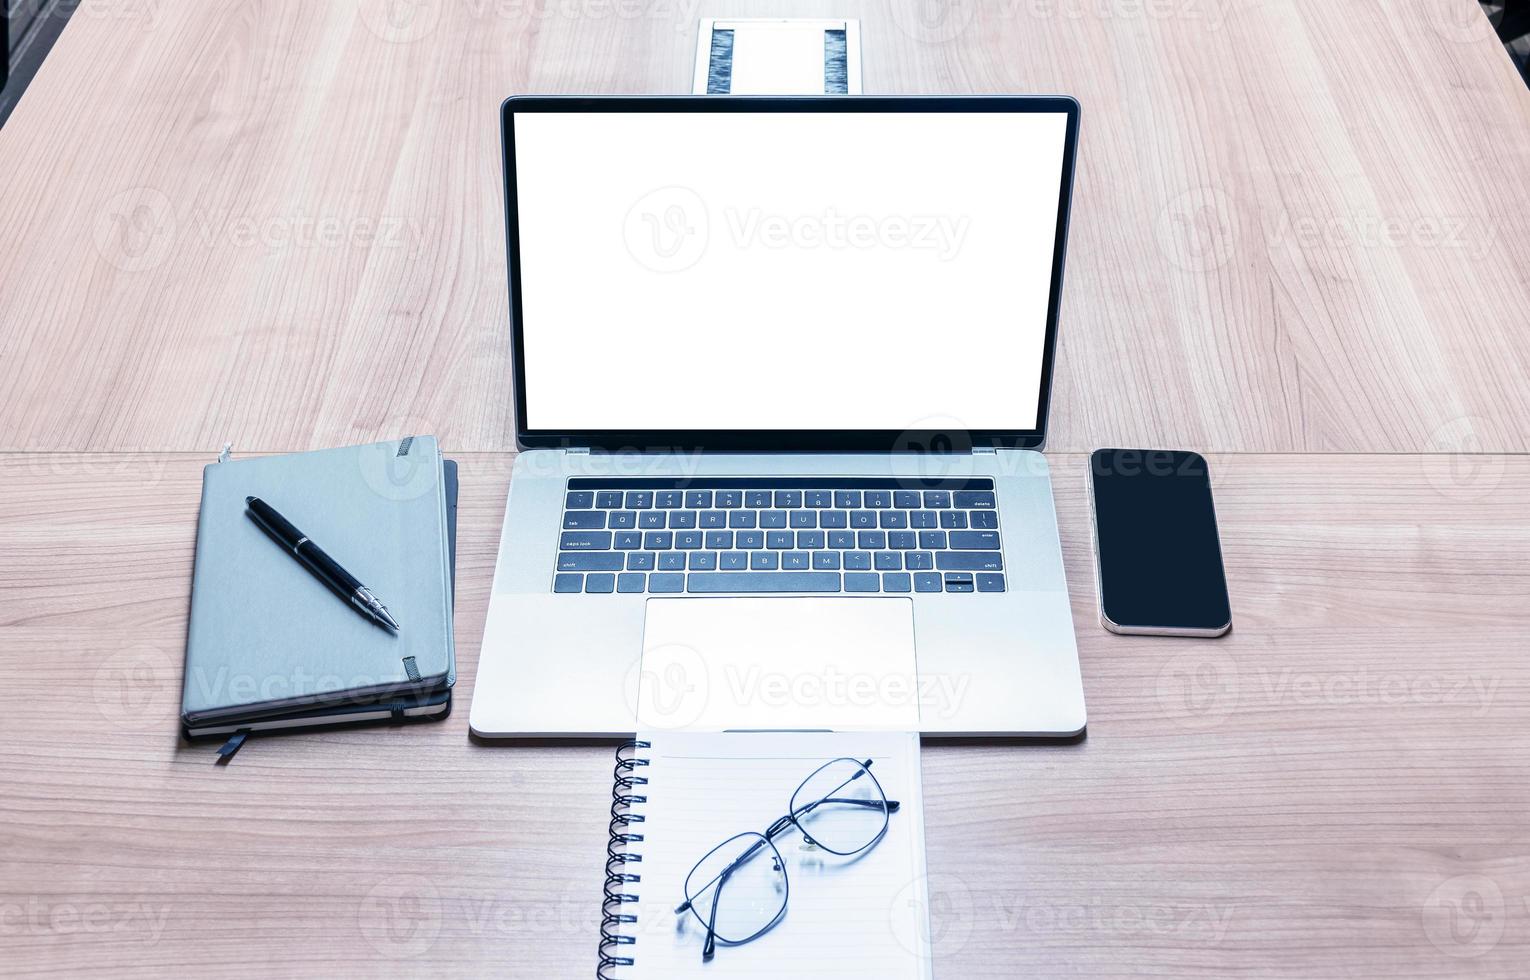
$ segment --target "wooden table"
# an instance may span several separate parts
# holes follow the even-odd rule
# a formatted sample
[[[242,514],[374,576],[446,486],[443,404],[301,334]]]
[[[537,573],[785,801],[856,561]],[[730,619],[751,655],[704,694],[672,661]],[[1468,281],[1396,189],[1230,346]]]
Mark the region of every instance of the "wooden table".
[[[406,975],[584,977],[592,973],[610,747],[475,745],[466,721],[513,448],[496,105],[507,93],[686,91],[698,15],[843,13],[863,19],[867,92],[1073,92],[1086,106],[1050,451],[1091,719],[1088,739],[1069,745],[929,744],[924,755],[933,930],[939,976],[1523,976],[1530,961],[1530,157],[1530,98],[1472,0],[1387,4],[1181,0],[913,3],[373,2],[100,0],[82,5],[0,139],[0,669],[0,967],[7,975]],[[260,739],[226,769],[178,739],[175,723],[201,467],[228,440],[240,453],[295,450],[434,431],[462,464],[458,712],[443,725]],[[1101,444],[1191,446],[1211,453],[1238,628],[1219,642],[1113,637],[1097,627],[1081,454]]]

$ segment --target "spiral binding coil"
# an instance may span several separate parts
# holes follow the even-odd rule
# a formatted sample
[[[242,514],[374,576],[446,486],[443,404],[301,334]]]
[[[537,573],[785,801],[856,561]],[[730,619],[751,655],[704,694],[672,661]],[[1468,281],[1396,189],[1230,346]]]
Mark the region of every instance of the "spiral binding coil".
[[[635,770],[649,765],[649,759],[638,757],[636,753],[651,747],[649,741],[631,740],[622,744],[616,751],[604,886],[597,980],[615,980],[611,970],[634,965],[634,957],[623,954],[623,948],[635,944],[636,936],[622,934],[619,927],[637,922],[636,914],[622,910],[638,902],[640,897],[627,891],[627,886],[640,883],[641,875],[625,869],[632,865],[641,864],[642,856],[630,849],[644,840],[643,833],[632,831],[632,825],[644,823],[644,815],[634,812],[634,807],[647,802],[646,793],[633,791],[648,784],[647,776],[635,774]]]

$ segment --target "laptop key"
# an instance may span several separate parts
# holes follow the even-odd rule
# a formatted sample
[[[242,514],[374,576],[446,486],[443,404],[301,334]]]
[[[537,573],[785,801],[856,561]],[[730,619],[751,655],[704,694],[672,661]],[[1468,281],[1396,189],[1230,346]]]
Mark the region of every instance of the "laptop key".
[[[616,589],[617,593],[640,593],[644,591],[646,576],[643,572],[625,572],[617,576]]]
[[[561,572],[574,571],[614,571],[622,569],[623,556],[618,553],[607,551],[582,553],[578,552],[562,553],[558,556],[557,570]]]
[[[807,552],[801,551],[786,551],[781,556],[781,569],[786,570],[802,570],[809,568],[809,557]]]
[[[692,509],[711,508],[713,500],[713,492],[706,490],[686,492],[684,498],[685,506]]]
[[[872,566],[872,561],[870,553],[865,551],[848,551],[843,554],[843,562],[845,570],[869,570]]]
[[[892,496],[889,491],[873,490],[867,490],[864,494],[865,507],[880,509],[890,507],[892,503]]]
[[[850,512],[850,526],[854,528],[874,528],[878,525],[875,511],[861,510]]]
[[[951,507],[951,499],[949,491],[925,491],[923,494],[923,504],[925,508],[930,508],[934,509],[947,508]]]
[[[955,593],[969,593],[975,591],[972,573],[949,573],[945,575],[944,582],[945,591]]]
[[[794,534],[790,531],[768,531],[766,535],[766,548],[774,550],[785,550],[794,547]]]
[[[610,512],[608,527],[615,529],[630,529],[636,527],[636,513],[633,511],[624,510]]]
[[[981,573],[976,575],[977,592],[1005,592],[1004,575],[997,573]]]
[[[844,576],[844,587],[846,592],[879,592],[880,576],[874,572],[846,572]]]
[[[933,572],[920,572],[913,575],[913,583],[915,592],[942,592],[942,574]]]
[[[641,547],[642,539],[640,532],[634,531],[619,531],[614,533],[613,545],[616,549],[623,550],[637,549]]]
[[[727,521],[727,515],[724,511],[718,510],[713,510],[709,511],[704,511],[699,514],[698,521],[699,526],[703,528],[721,528],[726,527]]]
[[[652,531],[643,533],[643,548],[650,550],[665,550],[673,547],[674,536],[672,532],[666,531]]]
[[[668,526],[672,529],[688,529],[697,527],[697,512],[693,510],[670,510]]]
[[[585,576],[585,592],[590,593],[609,593],[614,591],[615,583],[615,575],[611,573],[592,573]]]
[[[583,575],[576,573],[562,573],[555,575],[553,592],[558,593],[577,593],[583,590]]]
[[[791,572],[693,572],[688,577],[688,590],[693,593],[810,592],[840,592],[840,574],[836,572],[810,571]]]
[[[817,526],[817,512],[810,510],[796,510],[789,513],[789,526],[793,528],[813,528]]]
[[[643,529],[663,529],[666,525],[666,512],[662,510],[648,510],[638,513],[638,526]]]
[[[848,511],[842,510],[824,510],[819,513],[819,526],[826,529],[843,528],[848,527]]]
[[[755,528],[757,521],[756,511],[748,510],[734,510],[728,514],[728,526],[735,529],[744,528]]]
[[[560,551],[576,551],[607,550],[611,548],[612,533],[608,531],[570,531],[561,533],[560,542]]]
[[[588,509],[594,506],[594,494],[589,491],[571,491],[566,494],[565,509]]]
[[[740,531],[736,533],[736,546],[740,549],[758,549],[764,547],[764,531],[752,530],[754,531]]]
[[[684,531],[675,533],[675,547],[679,549],[690,550],[701,548],[703,541],[703,534],[699,531]]]
[[[928,551],[910,551],[905,554],[904,559],[905,567],[912,571],[933,569],[933,554]]]
[[[997,511],[989,510],[973,510],[968,513],[970,527],[976,529],[997,529],[998,525]]]
[[[1002,555],[999,551],[974,552],[943,551],[936,554],[936,568],[943,571],[1003,571]]]
[[[805,550],[815,550],[824,548],[826,540],[824,531],[816,530],[801,530],[796,533],[796,547]]]
[[[720,531],[706,531],[704,537],[704,547],[713,550],[725,550],[734,548],[734,534],[730,531],[722,530]]]
[[[649,491],[630,491],[625,494],[624,506],[628,509],[634,510],[647,509],[653,507],[653,493]]]
[[[909,531],[891,531],[887,533],[888,547],[894,549],[905,550],[916,548],[916,539],[915,532]]]
[[[834,507],[845,510],[862,507],[862,495],[860,491],[834,491]]]
[[[720,555],[719,565],[722,570],[743,570],[748,568],[748,553],[739,551],[729,551]]]
[[[743,495],[742,491],[734,490],[718,490],[715,496],[715,507],[723,509],[736,509],[742,505]]]
[[[987,508],[996,508],[996,500],[993,491],[958,491],[953,494],[953,505],[958,508],[968,509]]]
[[[764,528],[783,528],[787,526],[787,515],[785,511],[773,510],[764,510],[759,513],[759,527]]]
[[[672,551],[657,555],[657,566],[660,571],[677,571],[685,569],[686,557],[684,552]]]
[[[831,531],[828,536],[828,548],[841,551],[855,548],[855,536],[853,531]]]
[[[897,571],[902,569],[902,558],[901,553],[894,551],[879,551],[874,556],[875,568],[880,571]]]
[[[655,495],[655,506],[660,508],[669,509],[681,507],[683,503],[683,494],[679,491],[672,491],[658,491]]]
[[[684,589],[686,575],[676,572],[671,573],[655,572],[648,577],[648,592],[653,593],[681,593]]]
[[[857,535],[857,547],[863,550],[874,550],[886,548],[887,544],[885,531],[859,531]]]
[[[744,506],[753,509],[769,508],[771,505],[771,492],[762,490],[751,490],[745,492]]]
[[[997,550],[999,546],[999,534],[995,531],[953,531],[948,534],[949,548],[956,550]]]
[[[781,509],[793,509],[802,507],[802,496],[800,491],[790,490],[779,490],[774,492],[773,499],[774,507]]]
[[[895,491],[893,495],[893,500],[894,506],[900,509],[907,510],[915,509],[921,507],[921,500],[919,492],[915,491]]]
[[[603,491],[596,494],[596,506],[603,509],[615,509],[622,507],[623,494],[618,491]]]
[[[690,555],[688,565],[691,570],[716,570],[718,557],[716,552],[710,551],[692,551]]]
[[[803,497],[804,505],[810,508],[820,509],[832,506],[832,492],[824,490],[804,491]]]
[[[777,553],[770,551],[755,551],[750,554],[750,569],[755,570],[776,570],[779,566],[779,561]]]
[[[967,525],[966,511],[946,510],[940,512],[940,527],[947,529],[965,529]]]
[[[918,545],[921,549],[932,550],[941,550],[947,548],[947,534],[942,531],[919,531],[918,536]]]
[[[937,512],[932,510],[916,510],[909,513],[909,526],[916,529],[930,529],[938,527]]]
[[[906,593],[910,591],[911,585],[909,572],[885,572],[882,577],[882,588],[884,592],[897,593]]]
[[[655,566],[655,556],[653,552],[639,551],[630,551],[626,557],[626,568],[630,571],[652,571]]]
[[[887,510],[880,513],[879,526],[885,529],[900,529],[908,527],[908,516],[906,512],[895,510]]]
[[[829,570],[838,570],[840,566],[840,553],[832,551],[817,551],[812,554],[812,564],[814,569]]]
[[[565,511],[563,525],[564,529],[605,529],[607,512],[596,510]]]

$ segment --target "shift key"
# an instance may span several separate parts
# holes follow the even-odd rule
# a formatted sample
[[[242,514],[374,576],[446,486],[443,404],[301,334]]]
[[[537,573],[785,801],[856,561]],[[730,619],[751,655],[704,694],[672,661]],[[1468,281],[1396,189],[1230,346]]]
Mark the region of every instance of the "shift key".
[[[608,531],[570,531],[562,533],[560,540],[560,551],[585,551],[610,550],[612,541],[612,533]]]
[[[935,553],[936,568],[943,571],[1003,571],[1002,554],[996,551],[944,551]]]

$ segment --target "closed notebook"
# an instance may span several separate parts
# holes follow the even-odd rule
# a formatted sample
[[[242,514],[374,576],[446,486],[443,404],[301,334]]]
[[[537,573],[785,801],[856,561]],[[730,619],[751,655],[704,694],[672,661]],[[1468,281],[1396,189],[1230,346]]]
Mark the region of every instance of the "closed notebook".
[[[618,752],[598,975],[611,980],[698,978],[881,978],[885,980],[925,980],[931,976],[918,734],[891,732],[731,732],[716,734],[666,732],[641,735]],[[761,834],[794,806],[793,793],[823,764],[840,759],[873,760],[871,770],[885,798],[899,803],[873,847],[847,858],[807,845],[799,828],[793,825],[772,839],[781,864],[760,869],[736,865],[727,887],[726,907],[714,912],[709,902],[715,892],[697,888],[699,915],[711,917],[720,935],[767,926],[762,935],[741,945],[718,945],[711,961],[702,962],[706,930],[697,913],[676,909],[688,899],[688,877],[700,861],[707,870],[691,880],[693,890],[727,863],[705,858],[714,847],[746,831]],[[773,917],[778,902],[785,910]]]
[[[182,720],[188,727],[283,716],[322,707],[363,704],[383,697],[420,695],[450,687],[455,679],[452,603],[452,564],[443,461],[435,438],[423,436],[396,441],[289,455],[231,459],[205,467],[187,642]],[[247,496],[263,498],[377,595],[401,625],[396,635],[357,614],[245,515]]]

